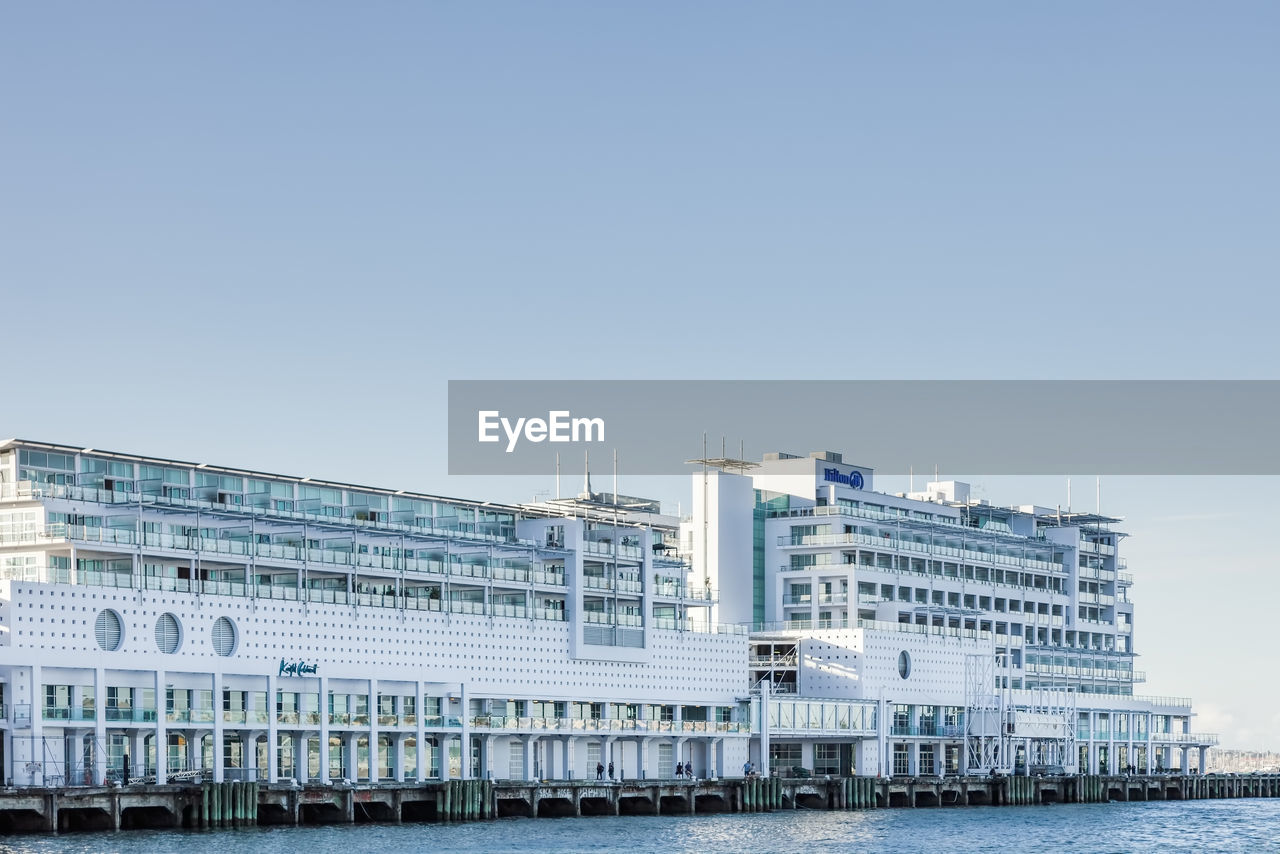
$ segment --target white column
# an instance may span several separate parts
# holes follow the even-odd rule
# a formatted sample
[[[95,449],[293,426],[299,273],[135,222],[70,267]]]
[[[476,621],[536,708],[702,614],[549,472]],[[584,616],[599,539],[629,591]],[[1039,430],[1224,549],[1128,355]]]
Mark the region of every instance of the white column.
[[[106,697],[105,673],[103,668],[97,667],[94,674],[95,711],[94,734],[94,760],[93,779],[96,784],[104,785],[106,781],[106,723],[105,719]],[[82,705],[80,698],[74,695],[78,692],[72,690],[71,701],[73,705],[72,716],[74,716],[76,707]]]
[[[459,689],[461,706],[460,713],[461,730],[460,737],[461,742],[460,749],[461,756],[460,769],[461,779],[471,779],[471,758],[470,754],[471,728],[469,701],[469,696],[465,682],[460,684]]]
[[[530,781],[537,779],[535,773],[534,753],[537,748],[537,742],[538,740],[536,736],[524,736],[524,779]]]
[[[319,676],[319,713],[320,727],[319,750],[320,779],[323,783],[329,780],[329,750],[330,726],[327,676]]]
[[[369,706],[370,711],[368,736],[369,744],[369,770],[371,782],[376,782],[380,779],[379,740],[379,726],[378,683],[376,678],[370,678],[368,682]]]
[[[417,710],[416,744],[417,756],[417,779],[420,783],[428,777],[429,771],[425,729],[425,698],[424,685],[422,681],[417,681],[415,706]]]
[[[392,747],[392,758],[394,778],[397,782],[403,783],[405,779],[405,743],[407,736],[401,733],[397,733],[393,736]]]
[[[147,733],[144,729],[138,728],[130,731],[130,741],[132,745],[131,754],[131,772],[133,776],[144,776],[146,772],[146,765],[147,761],[145,739]]]
[[[561,779],[573,779],[573,751],[572,744],[573,740],[571,736],[566,736],[561,741],[561,752],[562,756],[561,773],[560,775]]]
[[[650,769],[650,763],[649,748],[652,742],[652,737],[643,737],[637,739],[637,767],[635,770],[635,776],[639,779],[646,779]],[[588,769],[589,773],[595,769]]]
[[[492,735],[486,735],[484,742],[482,778],[487,779],[492,779],[495,777],[493,765],[493,757],[497,741],[496,737]]]
[[[279,778],[278,759],[277,682],[277,675],[269,673],[267,677],[266,705],[267,727],[267,762],[268,766],[267,783],[277,783]]]
[[[157,756],[156,761],[156,785],[164,785],[167,780],[168,747],[167,740],[166,695],[166,675],[164,669],[157,669],[154,673],[154,688],[156,719],[154,730]]]
[[[222,705],[222,675],[219,671],[212,674],[213,734],[213,782],[224,782],[224,725]]]
[[[759,772],[761,776],[767,777],[771,774],[769,761],[770,749],[769,716],[770,692],[770,683],[767,679],[760,683],[761,691],[757,707],[759,724],[760,742]]]
[[[358,730],[349,730],[342,733],[347,755],[344,767],[344,776],[353,782],[358,781]]]

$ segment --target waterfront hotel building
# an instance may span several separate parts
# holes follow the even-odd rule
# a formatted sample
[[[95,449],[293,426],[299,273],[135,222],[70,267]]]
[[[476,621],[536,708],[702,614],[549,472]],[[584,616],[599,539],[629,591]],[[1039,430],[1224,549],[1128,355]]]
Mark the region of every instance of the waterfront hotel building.
[[[669,776],[677,762],[690,761],[703,773],[741,765],[748,755],[747,629],[710,623],[711,593],[691,584],[674,545],[675,519],[617,508],[598,494],[530,509],[34,442],[12,441],[0,444],[0,690],[5,779],[19,785],[96,783],[121,776],[128,755],[131,779],[279,779],[584,778],[611,762],[617,776]]]
[[[923,492],[893,495],[874,492],[872,469],[846,463],[838,452],[816,452],[808,456],[768,453],[762,461],[706,460],[693,478],[693,514],[683,525],[682,548],[700,576],[720,591],[714,619],[751,626],[751,683],[757,693],[772,697],[758,731],[772,765],[811,768],[820,772],[923,776],[980,773],[1152,771],[1205,765],[1205,752],[1217,738],[1192,732],[1190,699],[1134,694],[1146,676],[1135,667],[1133,579],[1119,553],[1121,519],[1036,506],[998,507],[971,498],[967,483],[930,482]],[[843,702],[862,707],[860,721],[875,721],[858,741],[833,740]]]
[[[1215,740],[1192,732],[1189,700],[1136,696],[1130,579],[1117,555],[1117,519],[971,502],[963,484],[934,484],[917,496],[875,494],[870,469],[845,464],[837,454],[770,455],[761,463],[709,459],[693,477],[693,513],[686,521],[661,514],[655,502],[584,489],[576,498],[513,506],[13,439],[0,444],[0,721],[3,779],[11,785],[82,785],[114,779],[417,780],[448,778],[583,779],[612,764],[617,777],[670,777],[676,762],[691,762],[698,776],[736,774],[749,759],[764,772],[883,775],[1189,768]]]

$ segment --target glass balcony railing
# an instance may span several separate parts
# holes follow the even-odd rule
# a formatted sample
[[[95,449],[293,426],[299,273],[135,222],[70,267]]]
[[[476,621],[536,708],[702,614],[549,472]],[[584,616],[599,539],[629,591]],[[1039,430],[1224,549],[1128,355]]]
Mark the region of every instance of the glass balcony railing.
[[[471,727],[477,729],[520,731],[530,732],[547,730],[593,732],[698,732],[745,733],[750,731],[749,724],[729,721],[667,721],[632,719],[588,718],[540,718],[492,715],[480,715],[470,718]]]
[[[296,600],[322,604],[355,605],[392,609],[420,610],[521,619],[533,619],[563,622],[568,619],[564,607],[526,606],[498,601],[487,604],[482,600],[458,599],[442,600],[409,588],[403,589],[400,595],[322,588],[300,589],[295,586],[256,585],[227,581],[192,581],[184,579],[147,579],[167,582],[165,589],[228,596]],[[124,589],[137,589],[139,578],[126,572],[117,573],[67,569],[35,565],[4,569],[0,574],[0,579],[45,584],[69,584]],[[654,627],[720,634],[746,634],[746,628],[726,624],[708,625],[704,620],[667,624],[654,617]],[[638,615],[623,615],[612,625],[641,626],[644,618]],[[587,612],[584,618],[587,622],[600,623],[605,619],[595,612]],[[713,601],[698,593],[691,591],[686,598],[706,602]]]
[[[332,516],[326,513],[281,509],[264,504],[260,506],[252,502],[237,504],[159,494],[108,490],[85,486],[60,485],[20,481],[15,483],[0,484],[0,501],[35,500],[51,498],[84,501],[130,508],[153,506],[193,510],[208,510],[253,517],[344,526],[382,532],[389,532],[469,543],[516,545],[529,548],[545,548],[543,543],[500,533],[489,533],[460,526],[456,515],[432,518],[430,526],[388,520],[385,512],[376,518],[361,518],[353,515],[362,508],[351,506],[340,508],[351,515]]]
[[[93,722],[97,720],[95,709],[80,707],[66,707],[44,706],[42,712],[42,719],[48,721]]]
[[[104,719],[109,722],[121,722],[154,723],[157,719],[157,709],[148,709],[107,706],[104,710]]]
[[[900,537],[857,533],[827,533],[794,536],[788,535],[777,536],[777,546],[789,548],[858,545],[889,552],[910,552],[931,557],[953,557],[964,561],[996,567],[1008,567],[1058,573],[1063,571],[1061,564],[1023,554],[1000,553],[912,540]]]

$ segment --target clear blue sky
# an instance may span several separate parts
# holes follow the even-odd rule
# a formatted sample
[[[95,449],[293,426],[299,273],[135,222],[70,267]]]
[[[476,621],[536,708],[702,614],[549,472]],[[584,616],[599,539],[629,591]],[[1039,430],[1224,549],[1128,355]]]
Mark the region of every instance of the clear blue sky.
[[[953,378],[1275,378],[1280,250],[1280,7],[1273,3],[461,3],[40,3],[0,8],[0,273],[9,365],[0,433],[438,491],[522,500],[550,483],[445,478],[444,383],[450,378]],[[1280,691],[1256,673],[1273,673],[1265,603],[1280,600],[1268,534],[1280,502],[1275,482],[1261,479],[1138,480],[1105,486],[1107,509],[1128,515],[1140,644],[1151,693],[1193,693],[1234,744],[1280,747]],[[985,485],[994,500],[1057,503],[1066,489],[1060,481]],[[683,484],[653,486],[674,501]]]

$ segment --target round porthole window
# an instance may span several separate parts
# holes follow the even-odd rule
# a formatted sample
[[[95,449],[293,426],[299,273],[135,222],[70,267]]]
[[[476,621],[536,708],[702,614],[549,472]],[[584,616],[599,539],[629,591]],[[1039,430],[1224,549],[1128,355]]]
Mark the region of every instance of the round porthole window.
[[[215,622],[212,629],[211,638],[214,650],[219,656],[227,657],[235,652],[237,640],[236,628],[233,622],[227,617],[219,617]]]
[[[118,650],[122,642],[123,625],[120,615],[113,610],[107,609],[102,611],[97,615],[95,627],[96,640],[100,648],[107,651],[113,651]]]
[[[898,671],[901,678],[906,679],[910,676],[911,670],[911,658],[908,652],[904,650],[899,653],[898,660]]]
[[[164,654],[175,654],[181,645],[181,626],[175,615],[171,613],[164,613],[158,619],[155,628],[155,638],[158,649]]]

